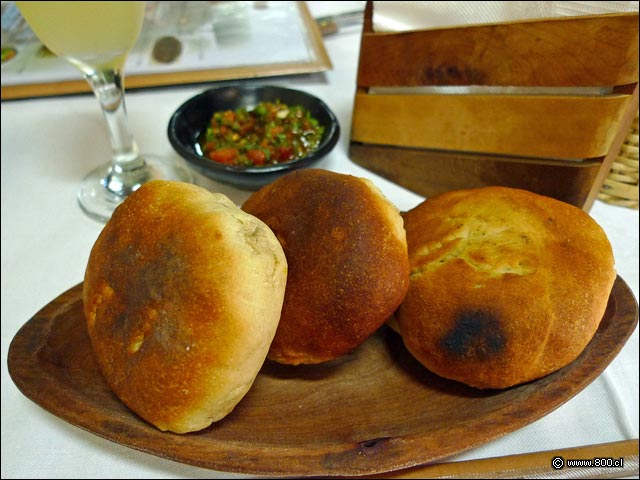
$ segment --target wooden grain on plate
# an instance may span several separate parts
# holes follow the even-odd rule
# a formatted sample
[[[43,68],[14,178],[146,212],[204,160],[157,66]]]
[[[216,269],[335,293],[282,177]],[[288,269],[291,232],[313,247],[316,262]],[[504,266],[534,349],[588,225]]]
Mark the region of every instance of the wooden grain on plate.
[[[638,318],[637,303],[628,286],[618,277],[614,285],[603,320],[593,339],[579,358],[562,370],[536,381],[501,391],[481,391],[439,377],[424,369],[405,349],[399,336],[384,327],[351,354],[326,364],[293,367],[266,362],[248,394],[228,417],[202,431],[184,435],[161,432],[132,413],[110,391],[99,372],[87,335],[82,306],[82,284],[78,285],[59,296],[28,321],[12,340],[8,356],[8,368],[13,381],[26,396],[46,410],[72,424],[123,445],[179,462],[217,470],[258,474],[285,475],[358,475],[373,474],[425,464],[478,446],[539,419],[571,398],[597,377],[617,354],[635,328]]]

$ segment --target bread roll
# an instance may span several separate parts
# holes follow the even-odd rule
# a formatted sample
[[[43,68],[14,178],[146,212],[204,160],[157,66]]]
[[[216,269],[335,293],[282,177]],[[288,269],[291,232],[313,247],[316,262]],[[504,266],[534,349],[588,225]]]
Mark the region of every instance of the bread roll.
[[[381,326],[400,304],[408,288],[409,272],[406,238],[399,212],[369,180],[315,168],[295,171],[264,187],[247,199],[242,208],[263,220],[274,231],[284,250],[290,267],[280,324],[268,355],[270,359],[285,364],[313,364],[335,359],[353,350]]]
[[[448,192],[429,199],[404,215],[411,268],[411,280],[408,293],[397,313],[398,325],[406,347],[425,367],[441,376],[481,388],[503,388],[536,379],[559,369],[576,359],[593,337],[603,316],[616,275],[612,250],[605,233],[588,214],[569,204],[522,190],[496,187]]]
[[[86,270],[84,285],[84,308],[91,342],[104,377],[115,394],[137,414],[161,430],[183,433],[202,429],[227,415],[248,391],[264,361],[278,323],[285,290],[287,265],[282,248],[270,229],[262,222],[243,211],[222,194],[213,194],[200,187],[180,182],[154,181],[142,186],[118,207],[93,246]]]

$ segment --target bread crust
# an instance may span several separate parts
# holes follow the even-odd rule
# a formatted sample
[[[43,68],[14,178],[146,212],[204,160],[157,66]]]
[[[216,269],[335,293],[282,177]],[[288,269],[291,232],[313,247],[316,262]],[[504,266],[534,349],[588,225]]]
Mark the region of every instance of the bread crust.
[[[588,214],[569,204],[522,190],[500,187],[487,187],[479,189],[453,191],[428,199],[404,215],[411,268],[411,283],[406,297],[396,314],[400,332],[409,351],[427,368],[441,376],[459,381],[478,388],[504,388],[541,377],[559,369],[577,358],[592,338],[603,316],[616,275],[611,246],[603,230]]]
[[[381,326],[402,301],[408,287],[409,268],[405,233],[399,212],[370,181],[358,177],[317,169],[306,169],[293,172],[254,193],[243,205],[243,209],[263,220],[274,231],[284,250],[289,264],[288,281],[280,323],[267,358],[284,364],[319,363],[335,359],[353,350]]]
[[[242,211],[226,197],[186,183],[155,181],[144,185],[118,207],[93,246],[86,270],[83,293],[89,336],[103,375],[116,395],[137,414],[160,429],[183,433],[202,429],[227,415],[248,391],[264,361],[279,320],[286,282],[287,263],[281,246],[269,228],[256,218]]]

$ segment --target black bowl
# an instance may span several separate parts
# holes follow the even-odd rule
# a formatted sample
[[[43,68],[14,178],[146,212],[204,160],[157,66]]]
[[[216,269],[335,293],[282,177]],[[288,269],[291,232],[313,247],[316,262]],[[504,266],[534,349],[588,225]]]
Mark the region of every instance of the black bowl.
[[[207,90],[193,97],[179,107],[171,117],[168,128],[168,137],[173,148],[196,169],[210,178],[245,189],[255,190],[296,169],[310,166],[331,151],[339,139],[340,129],[336,116],[323,101],[305,92],[276,86],[226,86]],[[233,110],[243,107],[251,108],[261,102],[274,102],[277,100],[291,106],[300,105],[309,111],[325,128],[320,144],[317,149],[308,156],[288,162],[260,167],[235,166],[218,163],[209,159],[202,154],[198,139],[207,128],[214,113],[218,111]]]

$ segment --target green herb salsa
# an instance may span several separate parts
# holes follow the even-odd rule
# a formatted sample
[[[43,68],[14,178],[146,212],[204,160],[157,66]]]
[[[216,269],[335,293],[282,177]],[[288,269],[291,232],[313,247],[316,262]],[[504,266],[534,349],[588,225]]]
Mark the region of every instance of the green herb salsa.
[[[247,166],[262,166],[283,163],[302,158],[317,149],[325,129],[303,106],[289,106],[279,101],[273,102],[261,102],[252,109],[241,108],[214,113],[205,134],[200,143],[204,155],[213,161],[228,165]]]

